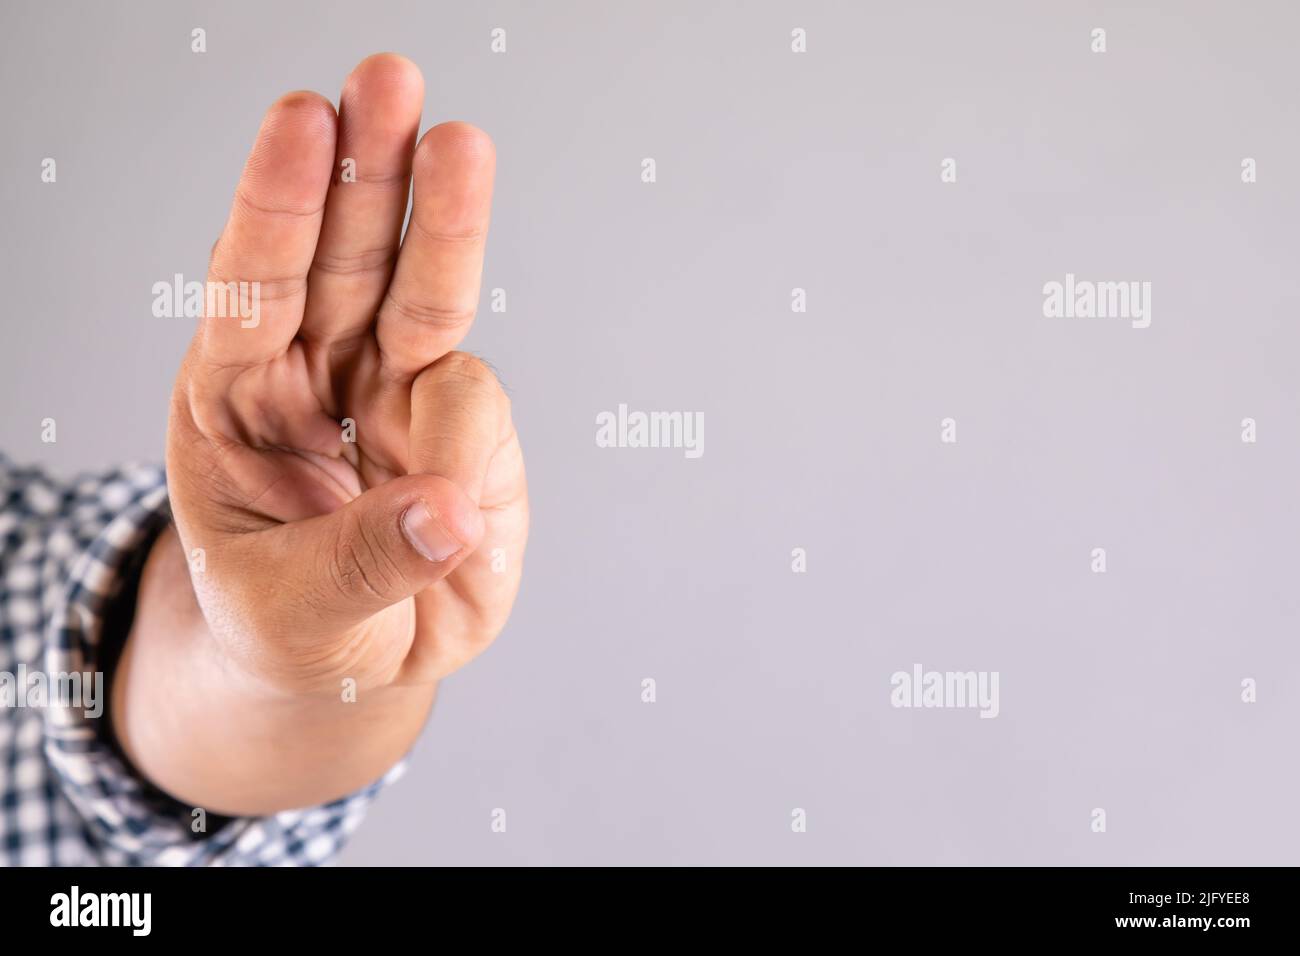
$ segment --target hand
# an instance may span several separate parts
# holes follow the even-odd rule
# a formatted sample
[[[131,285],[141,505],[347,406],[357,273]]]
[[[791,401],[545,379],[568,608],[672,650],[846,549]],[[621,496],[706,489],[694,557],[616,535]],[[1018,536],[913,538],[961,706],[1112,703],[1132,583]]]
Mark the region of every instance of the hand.
[[[342,680],[352,677],[360,690],[396,683],[432,683],[486,648],[506,622],[518,586],[528,521],[524,468],[507,398],[485,363],[455,349],[472,322],[478,300],[495,165],[494,146],[483,132],[460,122],[435,126],[415,145],[424,94],[420,71],[401,56],[380,54],[361,62],[346,83],[337,117],[329,101],[313,93],[288,93],[268,111],[238,186],[228,221],[212,252],[208,283],[259,283],[257,324],[235,316],[205,316],[174,385],[167,448],[168,482],[175,522],[187,555],[201,548],[204,568],[191,577],[210,632],[240,671],[285,693],[339,695]],[[412,177],[415,203],[405,238],[400,238]],[[355,182],[341,175],[347,159],[354,163]]]

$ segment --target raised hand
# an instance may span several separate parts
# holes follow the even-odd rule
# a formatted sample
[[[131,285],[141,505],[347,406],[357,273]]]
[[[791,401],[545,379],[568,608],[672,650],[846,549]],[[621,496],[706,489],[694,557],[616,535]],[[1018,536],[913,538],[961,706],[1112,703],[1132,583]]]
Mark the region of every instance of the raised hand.
[[[313,93],[288,93],[267,112],[210,261],[209,283],[256,283],[257,321],[205,316],[174,385],[168,436],[168,483],[176,526],[207,636],[206,659],[257,700],[314,700],[336,709],[349,686],[393,709],[426,711],[434,683],[479,653],[502,630],[517,591],[529,521],[523,461],[505,393],[483,361],[455,349],[471,325],[478,300],[495,165],[494,146],[483,132],[460,122],[434,126],[416,144],[424,82],[412,62],[383,53],[364,60],[346,81],[337,116],[329,101]],[[148,749],[167,749],[129,713],[151,707],[148,692],[127,682],[118,731],[148,770]],[[363,776],[395,758],[408,741],[391,742]],[[412,180],[415,200],[404,238],[402,232]],[[186,777],[161,768],[154,777]]]

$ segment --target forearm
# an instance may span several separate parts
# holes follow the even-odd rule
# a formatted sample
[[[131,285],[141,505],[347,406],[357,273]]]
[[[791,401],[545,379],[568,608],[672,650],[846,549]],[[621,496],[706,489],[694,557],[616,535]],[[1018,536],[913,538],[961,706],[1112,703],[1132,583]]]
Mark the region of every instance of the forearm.
[[[155,543],[142,574],[135,618],[113,681],[111,720],[119,743],[138,770],[161,789],[194,806],[225,815],[259,815],[322,803],[348,794],[378,779],[409,750],[427,717],[435,691],[435,684],[391,686],[358,691],[355,701],[345,701],[341,681],[338,694],[314,697],[284,693],[244,674],[211,636],[193,593],[181,544],[170,527]]]

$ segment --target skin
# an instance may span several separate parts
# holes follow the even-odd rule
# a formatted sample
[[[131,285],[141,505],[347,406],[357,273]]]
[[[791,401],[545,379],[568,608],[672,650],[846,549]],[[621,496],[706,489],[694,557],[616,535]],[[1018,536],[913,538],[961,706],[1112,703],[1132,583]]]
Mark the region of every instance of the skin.
[[[316,93],[287,93],[268,110],[237,188],[228,221],[211,254],[209,282],[260,282],[260,322],[248,328],[236,317],[204,317],[180,369],[171,402],[167,441],[168,488],[175,522],[156,542],[142,575],[136,617],[114,681],[111,717],[118,740],[138,771],[180,800],[225,815],[265,814],[337,799],[380,777],[410,749],[430,710],[438,681],[486,649],[505,624],[519,584],[529,517],[523,461],[505,393],[483,362],[455,349],[468,330],[477,307],[495,164],[495,149],[486,134],[464,123],[443,123],[417,141],[424,82],[413,62],[383,53],[359,63],[345,84],[338,109]],[[344,159],[355,160],[356,182],[340,181]],[[412,183],[415,203],[404,239],[402,228]],[[355,441],[345,441],[344,418],[355,422]]]

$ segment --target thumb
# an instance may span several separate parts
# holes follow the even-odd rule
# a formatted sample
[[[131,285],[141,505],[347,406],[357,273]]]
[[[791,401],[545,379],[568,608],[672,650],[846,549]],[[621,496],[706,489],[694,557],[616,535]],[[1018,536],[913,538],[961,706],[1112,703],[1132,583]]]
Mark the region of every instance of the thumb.
[[[305,622],[335,630],[350,627],[423,590],[449,574],[478,546],[484,536],[484,521],[475,503],[454,483],[437,475],[413,475],[398,478],[369,490],[331,514],[282,525],[257,534],[266,559],[284,577],[277,591],[287,605],[276,610],[300,626]]]

